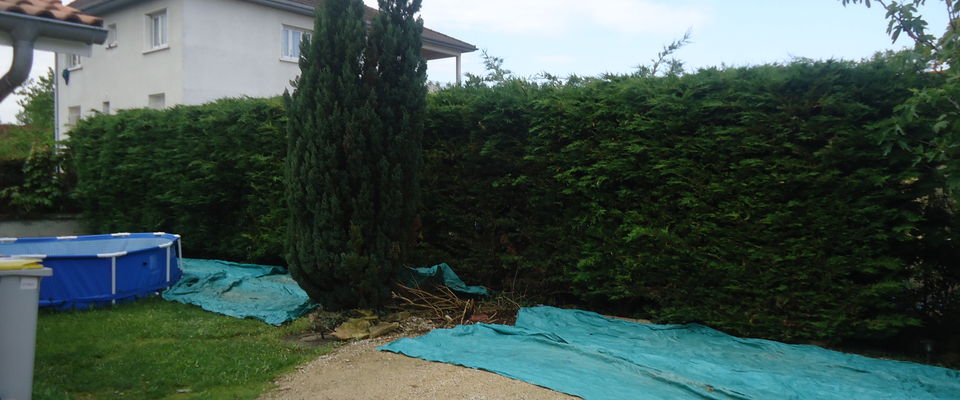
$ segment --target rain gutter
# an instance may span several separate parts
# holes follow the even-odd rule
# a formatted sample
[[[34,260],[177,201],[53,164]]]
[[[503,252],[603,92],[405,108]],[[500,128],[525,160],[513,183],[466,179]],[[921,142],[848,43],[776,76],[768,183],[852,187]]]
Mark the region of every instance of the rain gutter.
[[[18,13],[0,12],[0,30],[9,33],[13,48],[13,59],[10,69],[0,80],[0,100],[6,97],[25,81],[29,75],[32,66],[34,45],[39,38],[48,38],[93,44],[102,44],[106,39],[107,31],[100,27],[32,16]]]

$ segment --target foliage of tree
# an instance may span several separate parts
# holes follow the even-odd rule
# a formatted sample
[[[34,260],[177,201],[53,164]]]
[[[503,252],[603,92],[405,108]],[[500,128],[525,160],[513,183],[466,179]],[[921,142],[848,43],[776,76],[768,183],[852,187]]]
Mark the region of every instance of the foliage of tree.
[[[7,126],[4,131],[0,133],[0,160],[25,160],[30,154],[33,147],[41,147],[53,145],[54,135],[53,131],[54,125],[53,71],[51,69],[37,81],[30,81],[19,89],[16,94],[22,97],[17,101],[21,109],[16,116],[19,126]],[[3,182],[0,182],[0,188],[4,187]]]
[[[930,27],[919,8],[929,3],[924,0],[891,1],[887,0],[841,0],[844,5],[852,3],[870,6],[875,2],[885,9],[888,22],[888,33],[894,42],[904,34],[915,43],[911,55],[928,67],[911,73],[942,76],[934,83],[913,89],[912,94],[897,105],[893,117],[871,126],[873,138],[883,146],[885,153],[892,157],[910,157],[914,167],[930,171],[942,189],[920,200],[946,220],[954,220],[957,197],[960,193],[960,2],[954,0],[930,1],[941,4],[948,21],[946,28]],[[940,331],[960,332],[960,270],[953,261],[960,255],[960,246],[943,231],[957,228],[938,224],[920,224],[912,234],[926,239],[922,257],[917,257],[913,267],[917,276],[914,286],[917,302],[924,310],[929,324],[938,325]]]
[[[329,310],[359,307],[381,308],[389,298],[390,285],[412,243],[414,219],[419,203],[420,140],[425,102],[425,64],[420,54],[422,22],[415,17],[421,1],[380,0],[380,12],[371,23],[369,35],[363,18],[364,8],[360,0],[326,1],[318,7],[314,35],[302,46],[301,75],[295,83],[295,93],[287,95],[288,125],[287,200],[291,215],[287,237],[287,261],[293,276],[309,295]]]
[[[73,204],[68,195],[74,183],[73,176],[68,169],[62,168],[67,164],[68,154],[63,152],[55,152],[52,146],[33,146],[29,155],[22,165],[22,183],[0,189],[0,202],[5,202],[9,207],[4,212],[25,216],[40,212],[51,212],[69,210]]]
[[[0,132],[0,160],[15,163],[24,161],[29,155],[32,148],[45,146],[53,144],[53,136],[52,132],[45,132],[18,125],[6,125]],[[0,180],[0,187],[6,186]],[[19,169],[19,165],[15,167]]]
[[[422,144],[427,94],[426,81],[427,63],[421,55],[423,22],[417,15],[421,6],[421,0],[379,0],[380,13],[372,20],[366,55],[367,74],[375,76],[376,113],[379,118],[381,132],[371,136],[382,135],[381,144],[374,144],[373,151],[383,145],[381,156],[377,163],[381,204],[379,212],[381,220],[376,223],[385,231],[390,253],[399,250],[399,254],[392,256],[394,265],[390,270],[400,269],[400,261],[408,260],[416,243],[418,211],[421,205],[420,178],[422,167]]]
[[[683,64],[681,61],[671,57],[675,53],[683,47],[691,43],[691,30],[688,30],[682,37],[662,47],[663,48],[651,62],[650,66],[642,65],[637,66],[637,70],[636,74],[639,76],[656,76],[660,71],[662,66],[666,66],[666,75],[679,75],[683,70]]]
[[[29,126],[38,130],[48,131],[52,134],[54,126],[54,86],[53,71],[51,67],[47,72],[36,81],[32,81],[23,86],[16,94],[23,97],[17,101],[21,108],[16,117],[18,122],[23,125]]]
[[[512,71],[503,67],[504,59],[492,55],[485,49],[481,49],[481,59],[483,60],[484,68],[488,73],[484,76],[477,75],[469,72],[465,73],[465,84],[468,86],[475,86],[484,82],[494,84],[502,83],[512,78]]]
[[[293,277],[312,298],[321,301],[324,307],[335,310],[349,303],[354,287],[348,283],[359,277],[351,275],[370,266],[360,226],[353,213],[360,214],[365,208],[372,207],[370,169],[374,164],[368,158],[367,133],[377,121],[373,120],[373,110],[369,103],[371,94],[363,79],[364,26],[362,1],[328,1],[317,9],[315,29],[311,38],[302,47],[300,64],[301,74],[294,84],[295,90],[291,96],[285,95],[288,118],[287,132],[288,146],[286,169],[287,202],[290,212],[290,221],[288,225],[286,260]],[[352,194],[363,190],[369,197],[356,202]]]
[[[888,22],[887,32],[895,43],[904,34],[914,42],[914,53],[919,59],[928,63],[928,69],[922,72],[946,75],[946,83],[940,86],[919,88],[897,108],[897,115],[881,130],[879,139],[888,152],[895,150],[913,154],[917,163],[939,164],[947,180],[947,189],[956,194],[960,192],[960,110],[960,2],[953,0],[942,0],[948,22],[942,34],[936,35],[936,28],[931,28],[918,9],[928,2],[923,0],[891,1],[887,0],[841,0],[842,4],[863,4],[869,7],[875,2],[885,9]]]
[[[0,133],[0,205],[5,206],[4,212],[22,215],[51,211],[63,211],[71,208],[72,204],[66,196],[71,185],[70,176],[62,167],[67,158],[62,154],[53,154],[54,122],[53,72],[51,68],[47,73],[36,81],[29,81],[15,93],[22,97],[17,101],[21,108],[17,115],[18,125],[5,125]]]

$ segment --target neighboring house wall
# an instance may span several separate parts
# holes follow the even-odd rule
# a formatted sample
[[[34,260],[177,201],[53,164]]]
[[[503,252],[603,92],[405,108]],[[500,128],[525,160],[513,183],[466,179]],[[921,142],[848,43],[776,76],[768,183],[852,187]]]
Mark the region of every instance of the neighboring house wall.
[[[56,60],[57,140],[63,140],[75,121],[98,112],[112,113],[122,109],[147,107],[160,108],[181,104],[196,105],[227,97],[269,97],[282,94],[299,74],[298,56],[283,57],[284,27],[309,33],[314,27],[313,17],[300,8],[283,9],[253,1],[225,0],[153,0],[125,1],[115,0],[120,7],[99,14],[108,29],[116,27],[115,36],[111,35],[106,45],[94,47],[92,55],[82,59],[79,67],[71,68],[69,85],[60,74],[69,66],[70,55],[58,54]],[[423,55],[429,59],[456,57],[458,62],[460,53],[477,50],[474,46],[429,30],[424,35]],[[167,45],[159,49],[151,48],[149,15],[166,10]],[[312,0],[298,0],[293,3],[278,0],[276,4],[299,4],[301,8],[318,2]],[[83,1],[84,6],[97,7],[110,1]],[[299,42],[290,49],[299,51]]]
[[[189,72],[184,77],[183,104],[200,104],[224,97],[248,96],[253,97],[269,97],[281,94],[300,73],[297,59],[281,59],[283,26],[287,26],[307,31],[313,31],[313,18],[247,2],[232,0],[186,1],[185,37],[189,38],[185,47],[184,69]]]
[[[150,106],[151,94],[155,103],[162,93],[165,105],[182,103],[184,98],[183,85],[185,74],[183,62],[185,46],[182,23],[185,0],[151,0],[128,7],[119,12],[103,16],[105,28],[115,24],[117,29],[116,46],[109,44],[94,47],[91,57],[81,59],[80,66],[71,70],[68,85],[60,74],[69,64],[70,55],[60,54],[56,55],[57,91],[57,115],[60,140],[65,139],[70,126],[71,108],[79,107],[82,118],[103,110],[104,102],[109,102],[110,113],[118,109],[146,107]],[[147,15],[165,9],[167,13],[167,47],[157,50],[149,49]]]

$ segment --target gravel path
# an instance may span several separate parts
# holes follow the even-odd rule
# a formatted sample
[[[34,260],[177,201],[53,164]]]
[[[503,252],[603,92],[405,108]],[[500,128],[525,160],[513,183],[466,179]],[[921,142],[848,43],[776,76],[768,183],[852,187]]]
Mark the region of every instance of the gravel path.
[[[262,396],[262,400],[278,399],[291,400],[411,400],[434,399],[497,400],[569,400],[578,398],[488,372],[418,359],[392,353],[377,351],[376,348],[398,338],[394,336],[350,343],[301,367],[276,381],[278,387]]]

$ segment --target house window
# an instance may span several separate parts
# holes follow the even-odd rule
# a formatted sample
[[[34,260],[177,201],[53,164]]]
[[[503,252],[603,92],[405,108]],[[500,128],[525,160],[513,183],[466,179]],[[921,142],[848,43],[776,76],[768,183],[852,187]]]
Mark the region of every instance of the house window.
[[[292,27],[284,26],[282,29],[282,38],[281,43],[282,49],[281,58],[290,61],[298,61],[300,57],[300,45],[302,41],[310,39],[311,35],[309,31]]]
[[[70,54],[68,55],[67,56],[67,68],[72,70],[73,69],[77,69],[81,67],[81,57],[78,55]]]
[[[168,44],[168,22],[166,9],[151,14],[147,14],[148,34],[148,45],[149,49],[158,49],[166,47]]]
[[[165,108],[165,93],[160,93],[156,94],[152,94],[148,96],[148,108],[159,110]]]
[[[102,104],[102,113],[107,115],[110,114],[110,102],[108,101],[104,101]]]
[[[67,123],[72,126],[77,124],[80,120],[81,107],[79,106],[74,106],[68,107],[68,116]]]
[[[105,42],[107,50],[112,48],[117,47],[118,28],[116,23],[107,25],[108,34],[107,32],[107,38]]]

